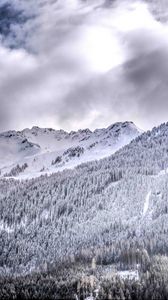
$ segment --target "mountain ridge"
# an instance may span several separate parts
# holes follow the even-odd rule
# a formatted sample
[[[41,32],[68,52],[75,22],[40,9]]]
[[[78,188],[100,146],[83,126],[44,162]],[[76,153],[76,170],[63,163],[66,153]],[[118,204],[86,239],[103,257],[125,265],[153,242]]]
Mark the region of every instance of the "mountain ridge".
[[[110,155],[128,143],[133,139],[142,133],[142,131],[136,127],[133,122],[125,121],[127,122],[118,122],[111,125],[106,128],[100,128],[93,131],[89,129],[80,129],[77,131],[73,131],[67,132],[63,130],[55,130],[51,128],[42,128],[34,126],[30,129],[27,128],[21,131],[8,131],[0,134],[0,156],[4,158],[0,160],[1,174],[11,178],[13,173],[17,174],[16,169],[18,165],[18,175],[23,172],[23,177],[39,176],[42,174],[46,173],[50,174],[57,171],[77,166],[81,163],[97,159],[100,159]],[[21,167],[26,164],[26,169]],[[12,143],[14,145],[10,151]]]

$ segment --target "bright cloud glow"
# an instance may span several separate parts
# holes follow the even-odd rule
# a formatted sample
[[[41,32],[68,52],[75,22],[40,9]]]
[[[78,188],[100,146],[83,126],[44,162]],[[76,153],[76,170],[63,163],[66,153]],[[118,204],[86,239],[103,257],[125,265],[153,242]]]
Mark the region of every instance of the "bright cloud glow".
[[[121,31],[123,32],[127,32],[133,30],[140,29],[138,28],[153,29],[151,30],[156,29],[161,26],[159,23],[157,23],[149,11],[147,4],[142,1],[135,1],[133,2],[123,1],[122,5],[118,7],[117,8],[115,12],[116,13],[112,13],[112,17],[111,19],[113,24],[116,29]]]
[[[154,20],[153,16],[149,12],[147,4],[143,2],[137,1],[133,2],[121,0],[119,7],[117,4],[115,9],[101,11],[95,10],[92,16],[92,20],[89,20],[88,26],[84,26],[83,30],[81,29],[78,39],[74,42],[78,53],[82,55],[82,59],[84,60],[91,71],[104,73],[119,65],[123,64],[129,57],[126,44],[127,42],[124,38],[124,34],[130,32],[141,29],[145,29],[152,30],[156,32],[158,30],[160,35],[160,30],[162,25]],[[142,15],[143,17],[143,23],[142,20]]]
[[[93,27],[94,26],[87,28],[84,33],[82,42],[80,47],[84,57],[87,60],[90,67],[93,71],[102,72],[106,72],[120,64],[124,62],[125,57],[123,49],[120,44],[114,33],[108,28],[103,27],[99,26]]]

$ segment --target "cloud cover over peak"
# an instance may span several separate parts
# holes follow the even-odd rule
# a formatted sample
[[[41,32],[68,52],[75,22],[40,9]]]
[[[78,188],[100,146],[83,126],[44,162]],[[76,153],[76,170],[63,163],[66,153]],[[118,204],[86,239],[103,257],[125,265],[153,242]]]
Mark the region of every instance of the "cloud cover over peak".
[[[106,1],[82,0],[28,0],[14,0],[9,6],[9,1],[3,0],[0,5],[0,15],[5,6],[6,8],[0,27],[1,38],[0,49],[0,103],[1,107],[0,114],[0,131],[11,129],[18,129],[35,126],[62,128],[66,130],[72,130],[82,127],[88,127],[93,128],[106,126],[115,121],[133,120],[140,127],[147,129],[168,119],[167,113],[168,105],[167,97],[168,53],[167,23],[161,23],[156,19],[162,17],[161,5],[153,1],[147,4],[141,1],[125,0]],[[7,15],[11,16],[8,20],[7,32],[4,27]],[[164,22],[166,13],[164,9]],[[156,16],[151,13],[156,12]]]

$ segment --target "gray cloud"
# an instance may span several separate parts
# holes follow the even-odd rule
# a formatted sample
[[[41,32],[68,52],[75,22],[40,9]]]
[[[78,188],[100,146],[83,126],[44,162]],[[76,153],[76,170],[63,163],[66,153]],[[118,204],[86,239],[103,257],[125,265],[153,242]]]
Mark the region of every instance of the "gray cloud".
[[[102,115],[101,119],[103,123],[109,122],[111,117],[116,119],[115,120],[121,119],[130,119],[138,123],[143,128],[149,128],[164,121],[167,121],[168,115],[167,113],[168,109],[168,46],[167,41],[159,38],[158,33],[152,35],[150,31],[141,30],[136,32],[132,32],[127,35],[127,42],[130,50],[131,58],[123,65],[109,72],[82,84],[75,86],[74,90],[66,97],[62,103],[62,107],[60,111],[60,119],[71,122],[71,117],[80,119],[82,116],[86,117],[90,110],[96,110],[101,111]],[[80,107],[77,103],[81,103]],[[68,106],[67,110],[64,109]]]
[[[79,6],[78,0],[51,1],[39,0],[13,0],[14,9],[20,8],[28,18],[24,24],[11,24],[11,33],[0,46],[0,131],[12,128],[19,129],[35,125],[51,127],[62,127],[67,130],[83,127],[101,127],[117,121],[132,120],[141,127],[146,129],[167,120],[168,103],[167,99],[168,89],[167,81],[168,75],[168,52],[167,27],[156,22],[146,7],[141,2],[117,0],[110,5],[104,5],[105,1],[82,1]],[[102,64],[100,57],[105,65],[111,66],[111,70],[104,70],[100,72],[96,67],[96,62],[99,68]],[[10,45],[15,44],[17,49],[10,49]],[[121,51],[121,58],[117,56],[117,50]],[[117,59],[121,65],[117,65]],[[114,57],[113,62],[110,57]]]
[[[168,4],[167,0],[158,0],[160,1],[154,0],[146,0],[147,4],[148,2],[149,8],[150,10],[153,15],[155,16],[156,20],[166,23],[168,22],[168,13],[167,4]]]

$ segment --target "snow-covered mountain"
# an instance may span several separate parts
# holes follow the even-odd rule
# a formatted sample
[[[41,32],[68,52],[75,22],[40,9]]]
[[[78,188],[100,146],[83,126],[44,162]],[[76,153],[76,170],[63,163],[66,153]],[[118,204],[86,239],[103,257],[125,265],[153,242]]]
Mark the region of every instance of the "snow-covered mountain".
[[[0,201],[1,213],[0,223],[1,245],[1,263],[2,269],[11,274],[11,269],[15,272],[23,272],[33,270],[39,271],[39,267],[47,263],[54,264],[65,259],[75,261],[74,257],[90,261],[94,254],[99,261],[103,260],[107,263],[118,263],[128,253],[136,253],[141,249],[147,249],[152,256],[159,253],[168,254],[168,172],[168,149],[167,145],[168,135],[168,123],[139,136],[130,143],[109,157],[96,161],[85,163],[71,170],[65,170],[49,176],[45,175],[34,179],[21,181],[10,179],[0,178]]]
[[[106,157],[112,154],[119,149],[130,142],[133,139],[143,132],[135,126],[133,122],[124,122],[122,123],[115,123],[107,128],[97,129],[93,132],[88,129],[73,131],[69,133],[63,130],[57,130],[46,128],[33,127],[32,129],[25,129],[22,131],[11,131],[0,134],[0,161],[1,175],[4,176],[13,177],[19,176],[22,178],[35,177],[45,173],[53,173],[66,168],[71,168],[85,162]]]

